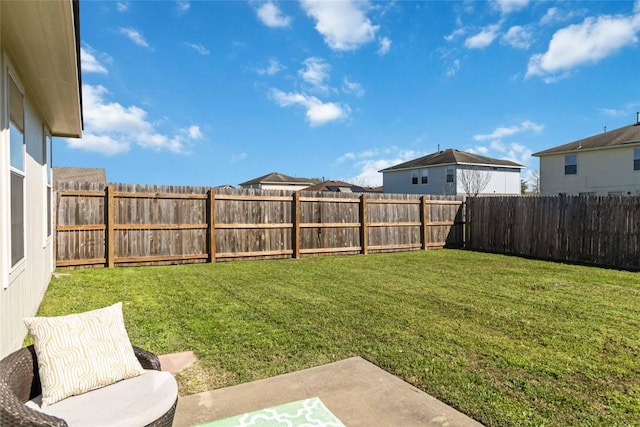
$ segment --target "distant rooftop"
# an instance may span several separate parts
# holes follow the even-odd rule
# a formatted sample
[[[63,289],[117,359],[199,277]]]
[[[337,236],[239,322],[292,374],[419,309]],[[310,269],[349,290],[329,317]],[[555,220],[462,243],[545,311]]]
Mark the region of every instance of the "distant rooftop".
[[[616,129],[578,140],[542,151],[533,154],[533,156],[541,156],[583,150],[605,148],[635,144],[640,144],[640,121],[635,124]]]
[[[91,168],[69,167],[53,167],[52,170],[53,179],[54,183],[65,182],[93,182],[106,184],[106,172],[104,168]]]
[[[240,186],[245,186],[259,184],[308,184],[310,185],[316,182],[312,179],[293,177],[276,172],[272,172],[272,173],[247,181],[240,184]]]
[[[496,159],[461,151],[454,149],[449,149],[437,152],[384,169],[378,172],[383,172],[440,165],[461,164],[466,164],[490,166],[496,166],[518,168],[523,168],[524,166],[518,163],[507,160]]]
[[[377,192],[382,192],[382,187],[372,187],[360,186],[342,181],[333,181],[329,180],[312,185],[304,189],[304,191],[329,191],[333,192],[354,193]]]

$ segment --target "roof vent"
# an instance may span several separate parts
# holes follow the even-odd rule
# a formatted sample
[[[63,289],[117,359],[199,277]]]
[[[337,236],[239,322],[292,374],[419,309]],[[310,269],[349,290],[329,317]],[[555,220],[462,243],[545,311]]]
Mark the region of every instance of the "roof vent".
[[[636,125],[640,125],[640,112],[637,112]]]

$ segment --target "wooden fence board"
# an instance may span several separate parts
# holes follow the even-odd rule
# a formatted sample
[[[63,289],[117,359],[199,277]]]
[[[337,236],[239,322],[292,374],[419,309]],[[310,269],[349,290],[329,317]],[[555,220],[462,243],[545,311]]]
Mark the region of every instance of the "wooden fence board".
[[[556,261],[586,263],[635,270],[640,269],[640,197],[601,196],[597,197],[508,197],[468,198],[466,203],[468,237],[466,243],[468,249],[518,255]]]
[[[463,201],[459,198],[429,196],[370,194],[362,196],[338,193],[214,189],[198,187],[115,184],[110,185],[63,183],[56,185],[56,260],[59,267],[107,265],[160,265],[187,262],[214,262],[218,260],[296,257],[304,255],[363,253],[410,250],[462,245],[464,241]]]

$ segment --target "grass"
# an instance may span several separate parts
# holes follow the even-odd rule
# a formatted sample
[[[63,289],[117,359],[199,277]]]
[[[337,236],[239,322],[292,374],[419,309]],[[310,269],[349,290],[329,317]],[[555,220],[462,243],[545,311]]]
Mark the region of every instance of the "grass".
[[[193,349],[201,360],[177,377],[183,395],[281,374],[353,356],[361,356],[485,424],[494,426],[637,425],[640,419],[640,275],[636,273],[554,263],[466,251],[444,250],[421,252],[176,266],[81,270],[52,281],[38,314],[57,315],[94,309],[123,300],[125,318],[132,343],[160,354]]]

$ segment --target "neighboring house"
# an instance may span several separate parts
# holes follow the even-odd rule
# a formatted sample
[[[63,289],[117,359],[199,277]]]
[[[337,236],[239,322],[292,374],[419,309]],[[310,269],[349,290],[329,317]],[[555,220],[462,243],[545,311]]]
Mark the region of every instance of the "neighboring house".
[[[540,158],[540,194],[545,195],[640,195],[640,116],[635,124],[609,131],[533,154]]]
[[[278,190],[298,191],[303,189],[317,182],[317,181],[311,179],[292,177],[276,172],[274,172],[239,184],[242,188],[247,189]]]
[[[88,182],[106,185],[107,182],[105,169],[101,168],[90,168],[68,167],[52,167],[54,187],[59,183],[69,182],[80,183]]]
[[[354,193],[361,193],[382,192],[382,187],[364,187],[356,185],[341,181],[324,181],[310,186],[304,189],[304,191],[324,191],[331,192]]]
[[[35,314],[47,287],[54,267],[53,252],[51,145],[53,136],[81,137],[82,129],[79,42],[78,1],[62,0],[58,1],[0,1],[0,358],[22,346],[26,331],[23,318]]]
[[[447,149],[384,169],[380,171],[383,175],[383,187],[385,193],[445,195],[521,194],[520,172],[523,166],[512,161],[495,159],[453,149]]]

